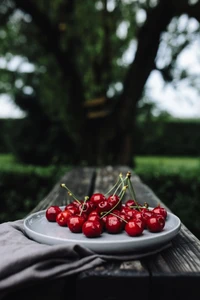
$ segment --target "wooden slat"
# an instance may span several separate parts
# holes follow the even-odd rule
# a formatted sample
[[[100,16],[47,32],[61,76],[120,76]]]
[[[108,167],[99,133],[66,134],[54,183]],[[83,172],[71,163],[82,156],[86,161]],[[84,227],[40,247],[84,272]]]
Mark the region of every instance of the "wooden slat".
[[[180,233],[172,241],[172,247],[165,250],[158,254],[148,258],[143,259],[143,263],[150,271],[151,282],[150,297],[149,299],[156,300],[161,299],[161,293],[162,295],[162,300],[175,300],[179,299],[183,300],[192,299],[199,299],[199,293],[200,271],[200,242],[182,223]]]
[[[77,167],[66,173],[60,180],[53,188],[47,196],[29,213],[31,213],[46,209],[48,207],[51,205],[56,205],[63,206],[73,200],[72,198],[68,196],[67,191],[66,189],[60,187],[60,184],[63,183],[69,188],[78,199],[84,199],[85,196],[89,196],[91,194],[93,187],[93,183],[95,176],[95,169],[93,168],[88,167],[82,168]]]
[[[144,268],[139,260],[134,261],[121,263],[110,263],[103,266],[98,267],[92,270],[85,271],[80,274],[77,279],[76,298],[78,300],[84,299],[91,300],[102,300],[113,299],[117,300],[128,299],[136,299],[147,300],[149,292],[149,275],[148,271]],[[91,289],[95,292],[95,296],[91,293]]]
[[[112,299],[118,300],[125,299],[138,298],[142,300],[148,299],[149,279],[149,270],[141,264],[140,260],[133,260],[135,261],[108,263],[99,267],[81,273],[77,278],[77,299],[85,299],[92,300],[94,299],[94,295],[88,292],[92,288],[95,292],[95,300]],[[116,182],[120,173],[125,176],[129,170],[131,169],[125,166],[113,167],[110,166],[97,169],[95,184],[93,193],[100,192],[104,194],[111,189],[111,188]],[[131,178],[133,184],[140,183],[139,177],[133,174]],[[127,193],[125,199],[129,198],[131,194]]]

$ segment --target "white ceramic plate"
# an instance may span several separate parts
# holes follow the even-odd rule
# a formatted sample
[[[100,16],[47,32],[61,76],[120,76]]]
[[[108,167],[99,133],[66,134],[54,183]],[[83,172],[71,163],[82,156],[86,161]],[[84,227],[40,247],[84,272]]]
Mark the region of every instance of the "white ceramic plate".
[[[72,233],[67,227],[63,227],[59,226],[56,222],[49,222],[46,218],[45,214],[45,210],[34,213],[27,217],[24,221],[24,226],[25,232],[28,237],[40,243],[51,245],[67,243],[65,244],[78,244],[86,247],[98,253],[114,253],[112,254],[118,253],[137,252],[141,250],[143,251],[154,248],[158,248],[172,239],[177,235],[180,229],[181,225],[180,219],[175,215],[169,212],[168,211],[168,215],[165,226],[162,232],[156,233],[152,233],[147,230],[144,230],[142,235],[137,237],[131,237],[126,234],[126,231],[119,234],[115,234],[103,233],[100,237],[96,238],[89,238],[85,237],[82,233]]]

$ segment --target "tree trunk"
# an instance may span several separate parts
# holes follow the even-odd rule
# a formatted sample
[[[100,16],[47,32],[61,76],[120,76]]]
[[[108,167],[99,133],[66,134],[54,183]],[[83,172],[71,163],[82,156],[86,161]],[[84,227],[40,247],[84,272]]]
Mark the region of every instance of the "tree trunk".
[[[151,72],[155,67],[155,60],[159,45],[162,32],[165,31],[173,16],[174,16],[171,1],[167,0],[162,0],[149,14],[145,23],[138,34],[138,45],[134,61],[131,65],[124,82],[124,88],[120,100],[118,111],[118,118],[120,123],[121,135],[124,141],[121,145],[117,160],[119,164],[126,164],[133,165],[134,145],[135,127],[137,104],[141,98],[147,80]]]

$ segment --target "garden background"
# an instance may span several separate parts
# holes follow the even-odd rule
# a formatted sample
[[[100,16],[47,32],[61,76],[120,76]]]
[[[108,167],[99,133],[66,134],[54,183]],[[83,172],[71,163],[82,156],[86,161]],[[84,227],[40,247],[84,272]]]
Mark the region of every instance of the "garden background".
[[[127,164],[189,228],[194,234],[200,237],[200,203],[199,199],[200,185],[200,118],[196,117],[191,119],[177,118],[157,106],[147,86],[148,79],[154,71],[162,78],[164,86],[172,86],[179,93],[184,83],[199,96],[199,74],[179,65],[179,58],[184,51],[199,39],[200,1],[139,0],[104,0],[100,1],[46,0],[37,1],[27,0],[0,0],[0,95],[6,97],[24,112],[20,119],[0,118],[0,222],[23,218],[45,196],[64,173],[74,166]],[[127,63],[126,58],[127,51],[132,51],[132,60]],[[163,91],[159,96],[161,100],[167,101]],[[13,68],[13,61],[17,59],[18,64]],[[185,100],[182,92],[180,102]]]

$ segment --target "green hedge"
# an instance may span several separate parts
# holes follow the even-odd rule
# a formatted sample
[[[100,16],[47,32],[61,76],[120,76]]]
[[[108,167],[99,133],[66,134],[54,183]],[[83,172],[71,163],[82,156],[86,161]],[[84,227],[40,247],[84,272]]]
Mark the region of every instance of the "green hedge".
[[[73,142],[67,138],[65,132],[62,131],[62,126],[58,123],[53,123],[49,124],[45,119],[37,120],[37,127],[32,119],[0,119],[0,153],[11,152],[22,161],[29,163],[31,158],[32,163],[43,165],[51,163],[58,163],[60,158],[64,163],[72,160],[71,154],[73,154]],[[149,120],[137,120],[137,129],[135,133],[134,149],[135,155],[148,155],[187,156],[196,156],[200,155],[200,120],[178,120],[174,119],[170,120],[154,119],[150,118]],[[37,130],[38,126],[44,129],[41,131]],[[65,136],[65,141],[63,144],[63,136]],[[56,147],[52,147],[52,145],[56,145]]]
[[[200,170],[199,166],[193,167],[186,166],[182,166],[171,168],[165,166],[159,165],[149,165],[145,165],[136,167],[134,171],[139,175],[143,182],[149,186],[162,202],[164,202],[182,221],[199,239],[200,237],[200,174]]]
[[[136,138],[134,146],[135,146],[135,155],[152,155],[175,156],[199,156],[200,154],[200,122],[197,120],[172,120],[164,121],[156,119],[155,120],[145,121],[138,121],[137,123]]]
[[[0,223],[7,221],[15,220],[22,218],[27,214],[51,191],[53,186],[67,169],[64,167],[60,168],[56,168],[55,166],[46,167],[24,166],[20,165],[9,160],[7,156],[5,156],[4,161],[0,160]]]

